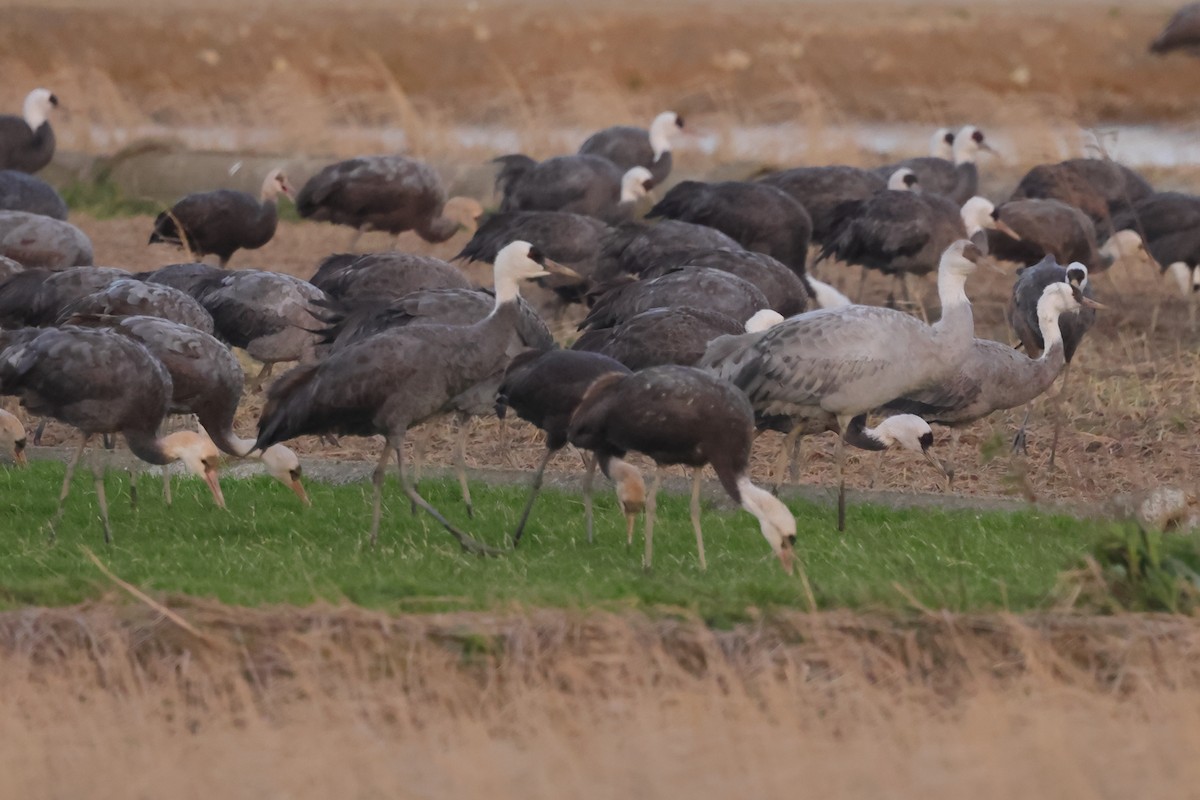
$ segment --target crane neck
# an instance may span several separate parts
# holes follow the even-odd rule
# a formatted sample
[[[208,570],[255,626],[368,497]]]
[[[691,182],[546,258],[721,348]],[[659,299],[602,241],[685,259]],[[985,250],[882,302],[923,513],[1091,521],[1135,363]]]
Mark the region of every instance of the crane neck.
[[[878,434],[877,430],[866,426],[866,415],[861,415],[853,418],[843,433],[843,438],[846,443],[861,449],[873,451],[879,451],[887,449],[889,444]]]
[[[132,453],[140,459],[154,465],[162,466],[172,462],[176,459],[166,452],[164,440],[158,437],[155,431],[133,430],[123,430],[122,433]]]
[[[31,130],[35,132],[44,124],[48,121],[48,116],[44,108],[44,103],[35,95],[32,94],[26,98],[23,108],[23,118],[29,126]]]
[[[664,155],[670,153],[672,149],[671,138],[671,133],[676,127],[672,118],[661,117],[654,119],[649,132],[649,138],[654,160],[657,163]]]

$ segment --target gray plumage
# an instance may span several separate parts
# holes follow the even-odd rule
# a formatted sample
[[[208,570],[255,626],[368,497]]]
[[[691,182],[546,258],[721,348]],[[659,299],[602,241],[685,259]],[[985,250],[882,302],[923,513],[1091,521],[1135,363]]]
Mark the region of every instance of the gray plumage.
[[[72,303],[117,281],[130,278],[130,273],[116,268],[92,267],[78,267],[55,272],[43,269],[28,269],[18,273],[0,285],[0,327],[47,326],[55,324],[64,310]]]
[[[1130,208],[1113,216],[1112,223],[1114,231],[1133,230],[1141,236],[1143,245],[1163,271],[1172,264],[1182,262],[1194,271],[1200,264],[1200,197],[1178,192],[1158,192],[1145,197]]]
[[[455,266],[436,257],[394,252],[368,254],[360,256],[336,255],[325,259],[309,282],[329,296],[348,304],[353,304],[399,298],[415,291],[430,289],[470,288],[470,281]]]
[[[1094,222],[1079,209],[1057,200],[1047,199],[1025,199],[1006,202],[996,208],[995,217],[1021,236],[1020,241],[998,230],[987,230],[988,253],[996,258],[1019,263],[1025,266],[1034,264],[1047,255],[1052,255],[1060,263],[1081,262],[1095,273],[1110,265],[1098,250]]]
[[[875,173],[886,180],[898,169],[910,169],[914,174],[922,192],[935,194],[948,198],[960,206],[978,193],[979,176],[975,158],[979,150],[991,150],[987,143],[983,132],[973,126],[965,126],[953,139],[953,160],[932,156],[912,158],[878,168]]]
[[[600,296],[587,316],[579,325],[580,330],[591,328],[609,328],[652,308],[686,306],[714,311],[743,322],[760,310],[771,307],[763,292],[751,283],[731,273],[709,268],[676,270],[649,281],[633,281],[613,289]]]
[[[166,285],[184,292],[197,299],[209,288],[216,285],[230,273],[223,269],[199,262],[190,262],[165,266],[156,270],[138,273],[134,277],[149,283]]]
[[[723,249],[737,251],[745,249],[726,234],[711,227],[675,220],[665,220],[653,225],[628,223],[609,229],[602,244],[600,270],[602,275],[615,278],[624,274],[640,276],[645,273],[659,273],[665,269],[681,265],[690,255],[702,251]]]
[[[59,319],[60,323],[67,317],[77,314],[123,316],[143,316],[161,318],[194,328],[207,334],[212,334],[214,329],[213,320],[208,311],[195,299],[183,291],[161,284],[147,283],[132,277],[116,281],[67,305],[61,313]]]
[[[1128,210],[1131,206],[1155,192],[1147,180],[1130,168],[1110,160],[1078,158],[1054,164],[1044,164],[1033,167],[1024,175],[1010,198],[1014,200],[1029,198],[1055,199],[1079,208],[1094,222],[1099,239],[1105,239],[1111,232],[1110,218]]]
[[[0,211],[0,255],[14,260],[28,267],[44,267],[54,269],[91,265],[93,261],[93,248],[89,238],[81,230],[67,222],[38,214],[19,211]]]
[[[0,255],[0,285],[16,274],[25,270],[24,266],[13,260]]]
[[[57,96],[45,89],[35,89],[26,97],[24,105],[24,116],[10,115],[0,115],[0,170],[16,170],[27,173],[36,173],[51,162],[56,146],[56,139],[48,118],[50,110],[59,106]],[[34,118],[41,118],[34,129],[27,120]]]
[[[1093,291],[1085,271],[1059,265],[1051,255],[1034,265],[1019,271],[1006,312],[1007,321],[1029,356],[1035,357],[1041,354],[1044,344],[1039,322],[1037,306],[1045,287],[1052,283],[1066,282],[1080,288],[1084,297],[1094,298]],[[1077,348],[1095,320],[1095,309],[1082,308],[1060,315],[1058,323],[1063,341],[1065,362],[1070,363]]]
[[[0,171],[0,210],[22,211],[64,221],[68,218],[68,207],[56,190],[43,180],[27,173],[11,169]]]
[[[708,183],[697,181],[684,181],[671,188],[647,214],[647,218],[662,217],[708,226],[724,232],[748,250],[770,255],[799,274],[804,273],[812,230],[812,221],[804,207],[791,196],[778,187],[765,183],[731,181]]]
[[[884,190],[864,201],[844,203],[838,210],[834,236],[826,242],[817,258],[821,260],[831,255],[848,264],[856,264],[888,274],[906,273],[924,275],[935,269],[942,254],[950,244],[967,234],[957,205],[947,198],[908,191]]]
[[[253,270],[240,270],[226,273],[215,285],[205,288],[197,299],[212,316],[216,336],[231,345],[245,349],[252,357],[263,363],[265,370],[275,363],[291,361],[310,361],[316,357],[319,335],[315,332],[317,303],[327,298],[323,292],[305,281],[281,273]]]
[[[887,187],[887,179],[866,170],[850,166],[835,165],[814,167],[800,167],[773,173],[762,178],[761,182],[779,188],[795,199],[809,214],[812,224],[811,241],[817,244],[824,244],[834,232],[837,207],[848,201],[864,201]]]
[[[400,155],[353,158],[327,166],[307,181],[296,198],[297,211],[304,218],[349,226],[360,231],[383,231],[396,235],[411,229],[429,243],[440,243],[452,237],[461,226],[459,221],[442,215],[448,198],[436,170],[424,163]]]
[[[655,185],[660,185],[669,175],[673,166],[673,157],[666,131],[672,128],[681,130],[684,126],[683,118],[671,112],[665,112],[656,118],[652,127],[662,127],[666,147],[656,159],[651,140],[651,130],[632,126],[614,126],[597,131],[588,137],[578,150],[578,154],[600,156],[616,164],[623,172],[635,166],[642,166],[651,172]]]
[[[502,195],[500,211],[559,211],[586,215],[609,221],[616,221],[627,215],[630,209],[622,197],[622,181],[625,171],[606,158],[592,155],[571,155],[554,157],[538,163],[523,155],[507,155],[493,160],[501,166],[496,179],[496,186]]]
[[[744,323],[723,314],[709,310],[682,306],[669,308],[653,308],[624,320],[611,328],[592,329],[584,333],[572,346],[573,350],[599,353],[613,358],[632,370],[665,364],[694,365],[702,358],[710,341],[719,336],[742,333]]]
[[[645,271],[642,275],[643,279],[652,279],[678,268],[712,268],[731,273],[753,284],[760,289],[770,304],[770,308],[786,317],[805,312],[814,293],[806,279],[801,277],[771,256],[762,253],[747,251],[702,250],[689,253],[680,252],[677,258],[665,257],[659,261],[663,266]]]
[[[1178,9],[1172,16],[1165,27],[1149,46],[1149,52],[1157,54],[1164,54],[1178,50],[1194,55],[1200,54],[1200,3],[1190,3]]]

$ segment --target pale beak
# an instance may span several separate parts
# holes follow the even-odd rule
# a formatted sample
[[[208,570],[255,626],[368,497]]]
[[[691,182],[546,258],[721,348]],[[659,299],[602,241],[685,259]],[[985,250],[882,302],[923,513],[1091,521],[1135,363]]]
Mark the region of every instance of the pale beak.
[[[290,482],[289,486],[298,497],[304,506],[308,507],[311,506],[311,501],[304,487],[299,478],[296,478]]]
[[[946,477],[948,482],[948,488],[952,486],[954,478],[955,472],[953,465],[948,462],[938,458],[928,450],[923,450],[922,452],[925,458],[929,463]]]
[[[582,280],[582,278],[578,273],[566,266],[547,258],[544,261],[543,266],[548,273],[555,274],[560,276],[577,280]]]
[[[217,506],[222,509],[226,509],[226,504],[217,476],[216,470],[210,468],[205,470],[204,475],[204,480],[212,493]]]
[[[1100,310],[1106,310],[1109,308],[1104,304],[1103,304],[1085,296],[1080,298],[1080,304],[1085,307]]]
[[[1014,240],[1021,241],[1022,237],[1006,223],[999,219],[994,219],[994,225],[995,229],[1014,239]]]
[[[789,575],[793,574],[794,568],[794,546],[792,541],[785,539],[782,544],[780,549],[777,554],[780,562],[785,572]]]
[[[990,153],[995,154],[996,150],[989,145],[986,141],[978,143],[978,149]]]

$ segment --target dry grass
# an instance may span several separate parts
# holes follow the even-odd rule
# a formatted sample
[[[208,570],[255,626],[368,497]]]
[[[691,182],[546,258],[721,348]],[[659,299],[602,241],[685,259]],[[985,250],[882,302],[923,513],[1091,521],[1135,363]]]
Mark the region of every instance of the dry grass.
[[[1100,619],[937,616],[908,621],[851,615],[793,615],[721,634],[690,620],[553,613],[390,617],[349,609],[243,611],[202,604],[176,608],[209,639],[199,640],[145,608],[100,604],[73,610],[13,612],[0,617],[0,674],[5,686],[0,791],[6,796],[330,797],[785,797],[800,791],[847,797],[1049,797],[1192,796],[1200,771],[1193,757],[1200,728],[1200,631],[1192,621],[1146,617]]]

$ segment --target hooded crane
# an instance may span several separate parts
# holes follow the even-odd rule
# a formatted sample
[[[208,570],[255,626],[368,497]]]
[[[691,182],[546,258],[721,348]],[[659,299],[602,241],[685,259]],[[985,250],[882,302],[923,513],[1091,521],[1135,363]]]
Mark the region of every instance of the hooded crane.
[[[428,326],[431,338],[436,339],[445,325],[463,326],[476,323],[486,318],[495,306],[495,294],[486,290],[458,289],[432,289],[414,292],[385,304],[364,305],[343,314],[334,311],[324,316],[327,326],[322,334],[332,353],[387,330],[406,328],[418,336]],[[471,417],[493,415],[496,392],[509,360],[527,349],[545,350],[555,346],[552,335],[534,309],[523,298],[517,297],[518,313],[507,350],[497,361],[491,374],[449,401],[445,410],[453,412],[456,418],[455,466],[463,499],[469,516],[473,516],[473,508],[466,474],[465,453]],[[419,484],[419,461],[413,481]],[[422,441],[418,439],[417,456],[419,460]]]
[[[942,255],[937,277],[942,310],[941,320],[931,326],[907,314],[891,309],[857,305],[809,312],[787,320],[759,334],[749,335],[743,345],[706,362],[710,370],[744,390],[760,417],[781,416],[796,419],[834,414],[840,436],[836,449],[839,484],[839,529],[844,529],[844,442],[865,427],[865,414],[890,401],[951,378],[969,353],[973,340],[973,317],[964,286],[983,253],[972,243],[962,240],[952,243]]]
[[[1161,55],[1178,50],[1194,55],[1200,52],[1200,3],[1190,3],[1178,9],[1161,32],[1149,46],[1149,52]]]
[[[640,276],[648,272],[657,273],[665,268],[678,266],[686,262],[687,258],[696,252],[720,249],[738,251],[745,249],[727,234],[710,227],[677,220],[665,220],[656,224],[627,223],[608,230],[602,243],[600,272],[611,279],[624,275]]]
[[[1019,271],[1006,314],[1008,323],[1031,358],[1042,354],[1046,346],[1042,330],[1038,304],[1047,285],[1065,282],[1079,290],[1082,308],[1064,312],[1059,316],[1058,323],[1061,334],[1064,362],[1062,387],[1059,396],[1066,391],[1071,361],[1083,337],[1094,323],[1096,303],[1090,299],[1093,295],[1086,266],[1077,262],[1064,267],[1057,264],[1051,256],[1036,264]],[[1061,422],[1061,414],[1056,415],[1049,465],[1053,469]],[[1014,449],[1025,450],[1025,431],[1029,415],[1028,411],[1014,442]]]
[[[994,152],[987,143],[983,132],[974,126],[968,124],[955,135],[951,135],[952,160],[935,156],[913,158],[879,168],[875,171],[883,177],[890,177],[897,169],[908,169],[913,172],[922,191],[943,196],[960,205],[977,194],[979,182],[976,159],[981,151]]]
[[[703,467],[710,464],[729,496],[758,519],[762,533],[787,572],[791,573],[796,532],[795,520],[785,505],[770,493],[754,485],[749,478],[749,458],[754,435],[754,413],[745,395],[726,381],[692,367],[665,364],[628,375],[613,374],[600,377],[588,389],[570,421],[569,438],[574,445],[594,451],[603,464],[609,458],[623,458],[628,451],[642,452],[656,462],[655,475],[645,499],[645,550],[642,565],[649,570],[652,564],[656,499],[663,465],[681,464],[693,468],[691,519],[697,542],[700,570],[707,569],[700,516],[700,492]]]
[[[374,499],[370,541],[377,541],[383,478],[392,452],[396,453],[400,483],[408,498],[436,518],[467,551],[485,554],[489,549],[458,529],[415,491],[404,474],[402,448],[408,429],[444,411],[447,403],[494,372],[508,346],[518,314],[519,281],[561,269],[526,242],[513,242],[496,257],[495,270],[496,299],[493,312],[475,325],[394,329],[353,344],[317,364],[302,365],[289,371],[272,385],[259,424],[258,449],[302,435],[326,433],[366,436],[379,434],[387,438],[373,477]]]
[[[942,127],[935,130],[929,141],[929,159],[949,162],[952,166],[954,162],[953,146],[955,141],[955,133],[949,128]],[[915,158],[893,164],[888,164],[876,168],[872,171],[880,177],[886,179],[890,178],[896,170],[902,166],[910,168],[914,173],[914,178],[918,180],[916,169],[912,168],[908,162],[920,160]]]
[[[684,181],[672,187],[660,201],[647,212],[647,218],[663,217],[712,227],[728,235],[748,250],[770,255],[799,274],[804,274],[812,230],[812,221],[807,211],[791,195],[770,184],[733,181],[710,183],[695,181]]]
[[[259,199],[245,192],[225,189],[187,195],[157,217],[148,244],[165,243],[181,247],[197,258],[212,254],[218,256],[220,266],[225,267],[238,249],[258,249],[267,244],[275,234],[278,221],[277,197],[280,193],[294,199],[295,193],[285,174],[277,169],[270,172],[263,181]]]
[[[571,155],[554,157],[538,163],[527,156],[518,154],[499,157],[493,161],[501,166],[496,178],[496,187],[502,196],[500,211],[560,211],[588,215],[610,222],[620,221],[629,217],[636,202],[646,195],[654,181],[648,168],[637,166],[624,171],[608,159],[592,155]]]
[[[1115,232],[1103,249],[1107,254],[1119,258],[1141,249],[1148,253],[1163,274],[1169,273],[1188,302],[1190,327],[1195,332],[1197,325],[1197,306],[1200,301],[1200,197],[1177,192],[1158,192],[1138,201],[1129,210],[1113,215],[1112,224]],[[1156,330],[1161,303],[1161,295],[1152,312],[1151,331]]]
[[[1092,271],[1101,271],[1111,263],[1098,250],[1094,224],[1089,217],[1077,208],[1057,200],[1047,199],[1009,200],[997,207],[994,213],[994,218],[1021,237],[1016,240],[999,228],[987,231],[988,253],[995,258],[1019,263],[1023,266],[1031,265],[1052,254],[1059,263],[1082,262]]]
[[[398,155],[353,158],[327,166],[307,181],[296,197],[297,211],[304,218],[348,226],[356,230],[348,249],[353,250],[362,231],[383,231],[398,237],[403,232],[412,230],[425,241],[435,244],[447,241],[464,227],[470,227],[483,210],[477,201],[466,197],[447,198],[445,189],[435,170],[427,164]]]
[[[202,292],[220,282],[229,272],[217,267],[200,262],[185,263],[168,265],[155,270],[137,273],[133,277],[148,283],[166,285],[184,292],[197,300]]]
[[[212,334],[214,330],[213,319],[209,312],[190,295],[178,289],[162,284],[148,283],[131,277],[120,279],[67,305],[60,314],[58,320],[60,324],[68,317],[76,315],[141,316],[155,317],[185,325],[207,334]]]
[[[0,327],[11,328],[26,326],[38,327],[54,325],[67,307],[94,292],[100,291],[111,284],[132,277],[130,273],[116,268],[94,267],[77,267],[54,272],[44,269],[28,269],[16,274],[0,285]]]
[[[932,431],[926,420],[910,415],[898,415],[885,420],[875,428],[866,427],[864,418],[861,427],[852,427],[846,438],[847,442],[862,449],[880,451],[891,448],[904,449],[919,453],[950,477],[950,472],[929,453],[933,441]],[[831,413],[809,415],[801,419],[778,415],[755,414],[757,432],[772,430],[785,434],[774,469],[776,494],[786,475],[791,482],[797,481],[803,437],[828,432],[840,433],[836,416]],[[707,369],[756,340],[758,334],[785,321],[779,314],[763,310],[747,321],[742,332],[712,338],[696,365]]]
[[[660,185],[669,175],[673,166],[672,155],[672,141],[675,135],[684,128],[684,119],[673,111],[664,111],[655,117],[648,130],[631,126],[614,126],[598,131],[587,138],[577,152],[581,155],[592,155],[606,158],[625,172],[639,165],[649,170],[654,185]]]
[[[1111,218],[1126,211],[1133,205],[1154,193],[1153,188],[1146,179],[1128,167],[1107,159],[1077,158],[1054,164],[1044,164],[1033,167],[1023,176],[1010,199],[1015,200],[1030,198],[1055,199],[1079,208],[1095,223],[1099,240],[1107,239],[1113,230]]]
[[[309,282],[340,303],[353,306],[362,303],[376,304],[403,297],[415,291],[438,289],[470,289],[472,284],[459,269],[445,261],[434,257],[407,253],[375,253],[358,256],[347,254],[332,255],[324,260]]]
[[[632,370],[665,364],[694,365],[701,359],[709,342],[716,337],[742,332],[742,324],[725,314],[705,309],[686,306],[652,308],[620,322],[612,328],[593,329],[586,332],[571,346],[573,350],[601,353],[614,359]]]
[[[459,261],[493,263],[497,253],[508,243],[515,240],[528,241],[548,258],[567,267],[581,278],[575,282],[549,277],[538,281],[544,288],[552,290],[563,303],[581,303],[591,290],[618,277],[618,273],[604,274],[599,268],[601,250],[608,228],[604,222],[591,216],[556,211],[495,212],[486,216],[472,238],[453,259]]]
[[[984,230],[995,229],[1004,231],[1014,238],[1020,238],[994,216],[994,206],[986,198],[974,197],[961,207],[941,196],[889,190],[877,194],[863,203],[846,203],[841,210],[843,218],[839,234],[822,248],[817,260],[833,256],[848,264],[858,264],[867,269],[875,269],[894,276],[901,286],[905,299],[910,300],[909,275],[924,275],[936,268],[943,253],[957,239],[974,237]]]
[[[50,329],[13,331],[5,335],[9,346],[0,351],[0,393],[19,397],[23,406],[32,414],[52,417],[79,430],[83,435],[79,446],[68,463],[56,512],[50,522],[51,539],[62,514],[76,467],[91,436],[121,432],[133,454],[145,462],[162,466],[181,459],[189,471],[203,476],[219,506],[225,505],[216,474],[220,453],[208,438],[187,430],[159,438],[158,431],[168,411],[173,386],[166,368],[142,345],[112,331],[69,327]],[[112,541],[101,465],[94,466],[94,483],[102,519],[105,543]]]
[[[43,216],[62,221],[66,221],[68,217],[68,207],[56,190],[49,184],[35,176],[15,170],[0,170],[0,210],[20,211]]]
[[[93,246],[87,235],[70,223],[50,217],[23,211],[0,211],[0,255],[14,260],[29,268],[40,267],[59,269],[93,264]]]
[[[0,169],[10,169],[34,174],[50,163],[55,151],[56,139],[49,121],[50,112],[59,106],[59,101],[55,94],[45,88],[36,88],[25,97],[22,116],[0,115]]]
[[[887,403],[883,410],[920,415],[929,422],[951,427],[955,447],[962,428],[995,412],[1025,405],[1044,393],[1063,370],[1066,363],[1064,341],[1059,321],[1063,314],[1079,311],[1082,307],[1103,308],[1100,304],[1081,294],[1078,288],[1064,282],[1046,284],[1037,303],[1037,318],[1043,345],[1040,357],[1032,358],[1000,342],[976,338],[970,353],[954,377],[949,380]]]
[[[513,536],[514,547],[518,545],[542,482],[544,471],[556,453],[567,445],[570,420],[589,388],[597,379],[609,374],[626,375],[631,371],[613,359],[597,353],[557,350],[538,351],[532,350],[515,357],[509,365],[496,396],[496,412],[503,418],[507,408],[512,408],[520,418],[538,427],[546,436],[546,451],[535,473],[529,496]],[[627,542],[631,544],[636,515],[644,508],[645,486],[639,470],[620,459],[606,455],[601,470],[615,482],[618,502],[626,519]],[[591,489],[597,459],[589,458],[583,488],[586,536],[590,543],[593,538],[593,521]]]
[[[807,275],[797,274],[772,257],[763,253],[741,250],[734,251],[720,249],[681,252],[674,256],[664,255],[660,261],[662,266],[645,270],[641,276],[644,280],[657,278],[677,269],[710,268],[731,273],[753,284],[764,294],[773,310],[786,317],[804,312],[814,298],[815,290],[811,289]]]
[[[709,268],[675,269],[659,278],[645,281],[634,281],[608,291],[599,298],[587,316],[578,326],[580,330],[596,328],[611,328],[623,321],[652,308],[682,306],[701,308],[723,314],[735,320],[749,319],[756,311],[771,307],[764,293],[751,283],[731,273]]]
[[[899,171],[891,177],[882,177],[868,170],[850,166],[832,165],[831,166],[799,167],[769,174],[762,178],[759,182],[777,187],[793,197],[808,213],[812,222],[811,242],[823,246],[835,232],[839,206],[851,201],[865,201],[884,189],[903,190],[912,187],[917,180],[911,170]]]
[[[237,359],[229,349],[214,337],[191,326],[152,316],[107,316],[90,314],[71,317],[68,324],[109,329],[143,345],[165,367],[171,378],[170,414],[194,414],[210,440],[223,452],[237,458],[247,458],[261,461],[270,476],[292,490],[305,506],[311,504],[301,481],[302,469],[296,453],[280,443],[263,451],[254,450],[255,439],[240,438],[233,430],[234,418],[243,393],[244,373]],[[167,504],[171,504],[170,473],[163,469],[164,494]]]

